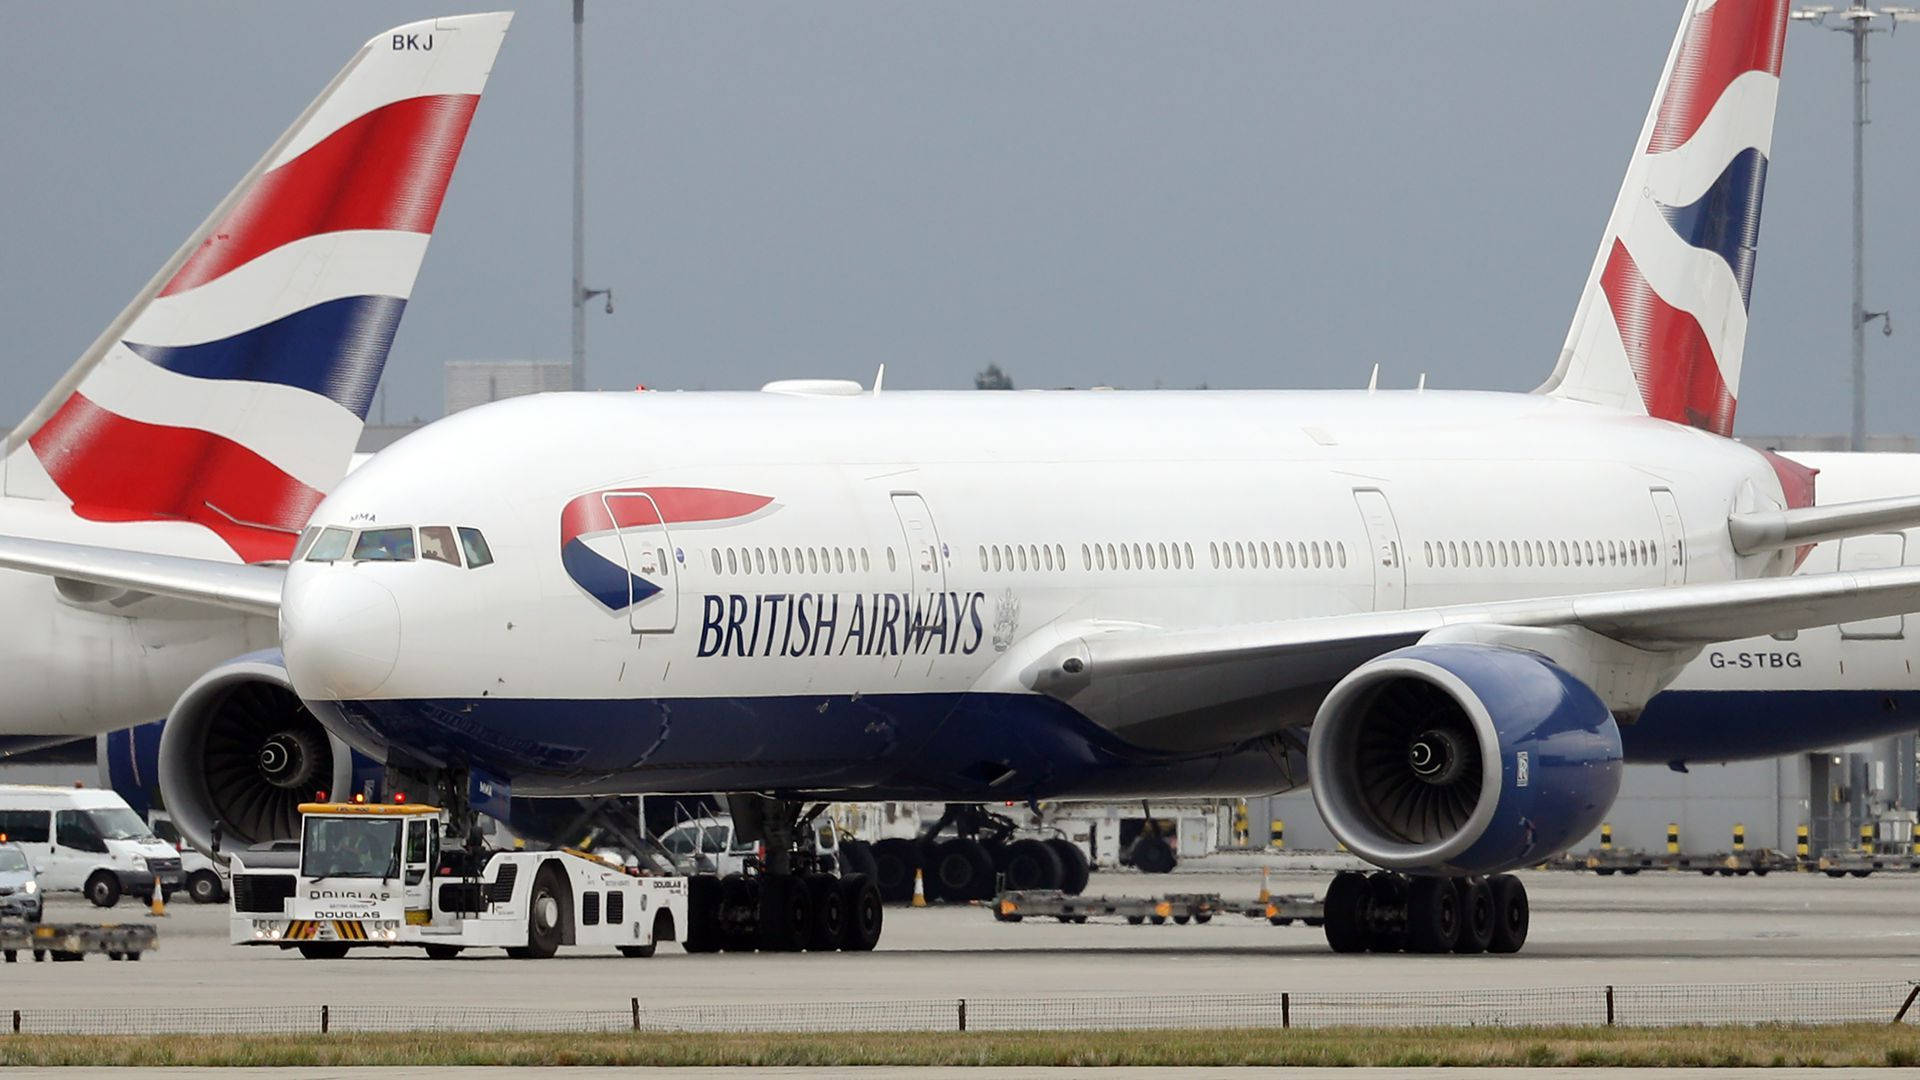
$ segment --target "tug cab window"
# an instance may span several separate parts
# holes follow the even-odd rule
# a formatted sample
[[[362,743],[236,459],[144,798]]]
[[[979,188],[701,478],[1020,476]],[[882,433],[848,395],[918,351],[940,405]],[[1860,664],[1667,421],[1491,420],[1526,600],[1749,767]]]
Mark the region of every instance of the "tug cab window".
[[[353,549],[353,560],[358,561],[412,561],[415,557],[415,537],[411,527],[391,527],[366,530],[360,533]]]

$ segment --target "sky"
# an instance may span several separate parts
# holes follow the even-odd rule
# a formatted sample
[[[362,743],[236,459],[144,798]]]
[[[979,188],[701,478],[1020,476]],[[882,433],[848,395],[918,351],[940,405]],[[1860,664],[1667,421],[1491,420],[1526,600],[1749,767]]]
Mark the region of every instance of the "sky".
[[[1382,385],[1530,390],[1551,371],[1680,13],[1680,0],[1298,3],[1279,0],[786,0],[588,0],[588,284],[614,289],[615,313],[589,315],[589,384],[601,388],[751,389],[778,377],[871,378],[883,362],[889,388],[959,388],[991,362],[1025,386],[1357,387],[1379,363]],[[362,41],[401,21],[488,6],[411,0],[331,0],[328,4],[7,0],[0,12],[0,282],[7,331],[0,373],[0,428],[25,414]],[[520,8],[475,121],[388,366],[382,394],[391,420],[440,414],[443,360],[569,355],[571,24],[568,0],[531,0]],[[1790,27],[1737,422],[1740,434],[1842,432],[1848,428],[1850,50],[1843,34]],[[1920,197],[1920,26],[1875,42],[1869,162],[1868,307],[1893,309],[1894,337],[1869,337],[1871,431],[1920,432]]]

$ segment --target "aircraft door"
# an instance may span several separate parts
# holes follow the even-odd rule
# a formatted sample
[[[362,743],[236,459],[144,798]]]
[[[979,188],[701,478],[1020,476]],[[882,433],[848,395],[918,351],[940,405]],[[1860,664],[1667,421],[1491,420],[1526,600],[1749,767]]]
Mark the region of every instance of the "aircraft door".
[[[1684,530],[1675,498],[1668,488],[1656,488],[1650,490],[1661,534],[1661,562],[1664,572],[1664,584],[1680,584],[1686,581],[1686,551]]]
[[[926,502],[918,493],[894,493],[891,498],[906,541],[906,562],[912,584],[911,591],[914,596],[945,591],[945,553]]]
[[[1845,571],[1893,568],[1903,566],[1906,538],[1903,533],[1883,533],[1845,538],[1841,541],[1838,557],[1838,570]],[[1894,615],[1838,624],[1841,640],[1898,640],[1904,635],[1904,615]]]
[[[1369,536],[1374,592],[1373,609],[1379,611],[1404,609],[1405,604],[1405,567],[1397,525],[1385,495],[1377,489],[1355,489],[1354,497]]]
[[[672,542],[655,501],[646,494],[635,492],[608,492],[601,497],[615,525],[629,574],[630,628],[634,633],[674,631],[679,605],[679,573]]]

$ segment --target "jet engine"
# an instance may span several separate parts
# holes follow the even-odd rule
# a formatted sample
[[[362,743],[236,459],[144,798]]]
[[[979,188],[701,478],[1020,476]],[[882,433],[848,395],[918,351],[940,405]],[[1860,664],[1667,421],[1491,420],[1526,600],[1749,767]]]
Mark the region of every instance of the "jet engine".
[[[170,712],[161,735],[158,759],[159,786],[166,807],[183,839],[202,851],[210,849],[215,823],[220,825],[222,847],[228,850],[299,835],[299,805],[324,793],[347,793],[353,786],[354,757],[347,746],[325,730],[296,695],[278,651],[265,651],[238,658],[208,672],[189,687]]]
[[[1311,730],[1308,759],[1313,796],[1331,831],[1354,853],[1387,869],[1450,875],[1489,874],[1533,864],[1560,852],[1598,825],[1617,795],[1624,769],[1620,732],[1607,707],[1589,686],[1538,653],[1504,646],[1459,643],[1416,645],[1383,655],[1351,672],[1325,697]]]

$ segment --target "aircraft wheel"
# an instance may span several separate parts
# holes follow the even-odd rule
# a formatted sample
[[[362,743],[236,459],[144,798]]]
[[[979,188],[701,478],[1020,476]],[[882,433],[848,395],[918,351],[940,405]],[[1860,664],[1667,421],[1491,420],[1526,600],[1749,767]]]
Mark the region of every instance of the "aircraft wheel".
[[[1461,878],[1454,881],[1459,897],[1459,934],[1452,951],[1461,954],[1476,954],[1485,952],[1491,943],[1494,924],[1494,908],[1491,888],[1483,878]]]
[[[839,869],[841,876],[850,876],[856,874],[862,874],[872,878],[878,878],[878,869],[871,845],[864,841],[856,840],[847,840],[840,845],[840,864]]]
[[[1329,886],[1323,903],[1325,935],[1330,946],[1336,953],[1360,953],[1370,948],[1372,936],[1369,920],[1371,905],[1369,884],[1365,874],[1353,871],[1343,871],[1337,874]]]
[[[1008,846],[1002,863],[1004,884],[1008,890],[1064,890],[1064,872],[1059,855],[1050,845],[1038,839],[1023,839]]]
[[[1062,892],[1073,896],[1082,895],[1090,882],[1091,864],[1084,850],[1078,845],[1064,838],[1054,837],[1045,841],[1059,858],[1063,869],[1063,874],[1060,886]]]
[[[1422,876],[1413,878],[1409,884],[1407,896],[1407,949],[1412,952],[1434,954],[1452,952],[1458,942],[1461,922],[1458,890],[1452,879]]]
[[[930,898],[945,901],[960,902],[991,899],[993,887],[993,864],[985,848],[976,839],[956,838],[940,843],[934,848],[928,871],[925,876],[925,885]]]
[[[1530,912],[1525,886],[1511,874],[1499,874],[1490,879],[1495,920],[1493,934],[1489,944],[1489,952],[1507,954],[1519,952],[1526,940],[1530,923]]]
[[[1372,913],[1406,912],[1411,878],[1401,874],[1387,871],[1374,871],[1367,875]],[[1372,923],[1372,935],[1369,947],[1372,952],[1387,953],[1403,951],[1408,947],[1407,919],[1402,918],[1397,925],[1388,919],[1385,925],[1376,918]]]
[[[1170,844],[1162,836],[1144,835],[1135,842],[1131,856],[1133,865],[1143,873],[1161,874],[1170,873],[1177,863],[1177,858]]]
[[[886,903],[908,903],[913,897],[915,871],[921,868],[921,853],[914,841],[901,838],[892,838],[879,841],[872,846],[871,853],[875,864],[873,879]]]
[[[812,931],[812,913],[809,894],[804,879],[785,874],[767,874],[760,878],[759,946],[763,951],[786,952],[802,951],[807,947]]]
[[[884,913],[879,889],[873,880],[860,875],[839,879],[846,914],[841,946],[844,951],[871,951],[876,947],[882,933]]]
[[[761,913],[760,898],[760,879],[751,878],[737,872],[720,879],[720,902],[719,907],[720,947],[727,951],[752,951],[758,943],[758,924]]]
[[[803,879],[810,909],[806,949],[818,951],[838,949],[845,933],[846,905],[841,889],[841,879],[826,874],[816,874]]]

